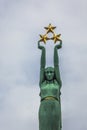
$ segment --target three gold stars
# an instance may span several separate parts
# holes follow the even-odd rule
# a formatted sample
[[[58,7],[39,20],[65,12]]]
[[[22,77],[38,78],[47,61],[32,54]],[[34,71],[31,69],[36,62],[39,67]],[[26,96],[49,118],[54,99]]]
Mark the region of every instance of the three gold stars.
[[[58,35],[54,33],[54,29],[57,27],[51,25],[50,23],[48,26],[49,27],[43,27],[47,30],[46,34],[42,35],[40,35],[41,40],[40,38],[39,42],[44,42],[46,45],[46,41],[49,40],[54,40],[54,43],[58,42],[56,41],[61,41],[60,37],[61,35],[62,34],[58,34]],[[49,38],[47,35],[48,33],[52,33],[53,35],[53,37]]]

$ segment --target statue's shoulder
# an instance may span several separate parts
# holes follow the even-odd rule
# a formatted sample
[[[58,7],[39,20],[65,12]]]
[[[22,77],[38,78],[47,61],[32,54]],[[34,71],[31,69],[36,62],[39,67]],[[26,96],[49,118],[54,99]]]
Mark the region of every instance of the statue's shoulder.
[[[57,80],[54,80],[54,84],[58,84]]]
[[[59,82],[58,84],[57,80],[54,80],[54,84],[60,87]]]
[[[44,82],[41,83],[41,87],[45,86],[47,84],[45,80]]]

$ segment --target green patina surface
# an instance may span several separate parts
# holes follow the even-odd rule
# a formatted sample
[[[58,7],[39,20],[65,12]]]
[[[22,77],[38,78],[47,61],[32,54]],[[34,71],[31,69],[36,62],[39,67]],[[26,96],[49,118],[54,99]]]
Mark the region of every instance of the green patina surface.
[[[38,47],[41,51],[42,52],[41,55],[40,73],[40,80],[39,84],[40,88],[40,93],[41,101],[39,109],[39,130],[61,130],[62,128],[61,110],[61,104],[60,97],[61,93],[60,91],[62,84],[60,76],[59,68],[59,64],[58,49],[60,49],[62,46],[62,41],[60,41],[60,43],[58,45],[54,46],[54,67],[49,67],[45,68],[46,64],[46,52],[45,47],[41,46],[39,42],[38,43]]]

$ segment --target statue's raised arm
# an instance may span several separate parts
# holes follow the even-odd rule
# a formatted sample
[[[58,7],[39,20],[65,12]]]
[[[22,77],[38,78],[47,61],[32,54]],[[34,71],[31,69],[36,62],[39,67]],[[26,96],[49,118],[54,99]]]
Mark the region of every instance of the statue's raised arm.
[[[54,67],[55,73],[55,77],[57,81],[61,88],[62,85],[62,82],[61,81],[59,67],[59,63],[58,50],[59,49],[62,47],[62,40],[60,40],[60,44],[56,45],[54,48]]]
[[[39,61],[41,61],[40,66],[40,80],[39,84],[41,87],[41,84],[44,80],[44,74],[46,62],[46,54],[45,47],[39,44],[41,43],[38,41],[38,47],[42,52],[41,56],[41,60]]]

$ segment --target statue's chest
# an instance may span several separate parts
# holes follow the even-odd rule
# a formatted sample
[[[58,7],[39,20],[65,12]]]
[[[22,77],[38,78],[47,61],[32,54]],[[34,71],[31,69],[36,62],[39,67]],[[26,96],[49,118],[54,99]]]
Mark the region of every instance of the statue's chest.
[[[55,94],[59,92],[59,88],[58,84],[54,83],[44,83],[43,85],[42,83],[41,89],[42,93],[54,93]]]

